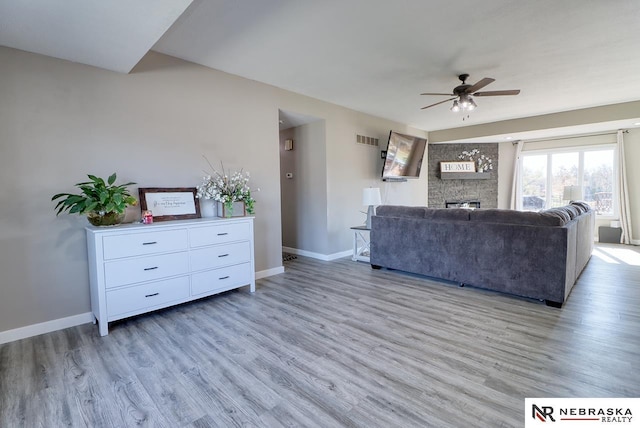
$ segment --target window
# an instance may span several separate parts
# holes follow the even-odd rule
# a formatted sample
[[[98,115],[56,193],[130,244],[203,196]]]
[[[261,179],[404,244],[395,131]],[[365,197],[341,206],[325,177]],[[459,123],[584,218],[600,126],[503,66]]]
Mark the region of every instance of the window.
[[[583,184],[584,200],[588,202],[595,209],[597,214],[605,216],[616,216],[614,200],[615,191],[614,156],[614,149],[607,150],[589,151],[584,153],[584,163]]]
[[[545,208],[545,204],[547,192],[547,155],[528,155],[522,157],[523,168],[522,169],[522,184],[523,188],[522,195],[522,209],[529,211],[536,211]]]
[[[521,197],[519,209],[527,211],[537,211],[543,209],[565,205],[569,201],[564,199],[565,189],[569,186],[578,186],[582,192],[582,200],[586,201],[595,210],[597,215],[612,217],[616,215],[616,178],[615,145],[590,147],[574,147],[566,149],[542,150],[527,152],[523,152],[521,159]]]

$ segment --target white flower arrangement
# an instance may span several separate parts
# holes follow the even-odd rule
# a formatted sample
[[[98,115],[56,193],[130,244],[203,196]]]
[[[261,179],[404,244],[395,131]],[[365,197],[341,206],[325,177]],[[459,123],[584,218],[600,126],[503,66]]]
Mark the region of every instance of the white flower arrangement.
[[[250,173],[242,170],[233,173],[226,171],[221,162],[222,172],[219,172],[212,167],[213,175],[210,174],[203,177],[202,182],[197,188],[197,198],[210,199],[224,204],[226,209],[231,213],[234,202],[244,201],[247,214],[255,214],[255,207],[254,209],[255,200],[251,195],[251,190],[248,184],[250,177]]]
[[[474,149],[470,151],[463,151],[461,155],[458,156],[458,159],[470,161],[476,163],[476,172],[488,172],[493,169],[492,159],[480,153],[479,149]]]

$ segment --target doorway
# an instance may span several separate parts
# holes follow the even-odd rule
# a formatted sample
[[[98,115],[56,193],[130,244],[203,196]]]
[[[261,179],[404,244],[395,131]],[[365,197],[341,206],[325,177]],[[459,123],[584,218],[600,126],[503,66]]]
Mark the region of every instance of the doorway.
[[[279,109],[280,130],[279,135],[280,166],[281,216],[283,259],[292,259],[292,255],[304,255],[313,257],[323,253],[325,249],[327,223],[326,212],[326,142],[325,121],[321,118]]]

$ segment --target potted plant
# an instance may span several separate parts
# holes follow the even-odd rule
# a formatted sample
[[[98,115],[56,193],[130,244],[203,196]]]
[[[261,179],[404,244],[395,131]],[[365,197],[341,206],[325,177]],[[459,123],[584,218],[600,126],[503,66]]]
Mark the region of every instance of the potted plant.
[[[65,211],[71,214],[86,214],[89,222],[95,226],[103,226],[119,224],[123,221],[126,207],[130,205],[136,205],[137,201],[129,192],[126,187],[137,183],[131,182],[115,186],[116,173],[113,173],[107,180],[88,174],[90,181],[75,184],[81,190],[81,194],[60,193],[53,196],[52,201],[60,199],[55,207],[57,211],[56,216]]]

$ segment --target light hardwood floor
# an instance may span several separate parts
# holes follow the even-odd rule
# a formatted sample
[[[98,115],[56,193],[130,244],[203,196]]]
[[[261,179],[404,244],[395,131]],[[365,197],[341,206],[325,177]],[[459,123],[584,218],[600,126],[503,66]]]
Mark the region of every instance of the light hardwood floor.
[[[630,246],[599,246],[562,310],[537,302],[392,271],[374,271],[368,265],[344,259],[329,263],[300,257],[284,264],[287,273],[260,280],[254,296],[245,289],[112,324],[109,336],[100,337],[96,326],[89,324],[6,344],[0,346],[0,427],[121,427],[130,426],[205,427],[255,426],[260,427],[519,427],[524,425],[524,397],[640,397],[640,251]]]

